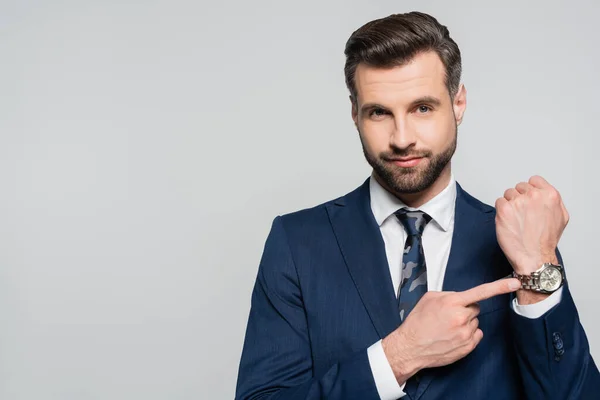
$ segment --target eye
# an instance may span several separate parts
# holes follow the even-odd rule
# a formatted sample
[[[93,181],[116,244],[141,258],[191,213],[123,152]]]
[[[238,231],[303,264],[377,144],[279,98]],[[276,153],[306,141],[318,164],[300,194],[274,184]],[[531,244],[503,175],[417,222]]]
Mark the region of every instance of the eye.
[[[374,108],[369,112],[369,116],[372,117],[376,117],[374,118],[379,119],[389,114],[390,113],[386,110],[382,108]]]
[[[416,109],[417,112],[421,114],[424,114],[432,111],[432,108],[426,105],[419,105]]]

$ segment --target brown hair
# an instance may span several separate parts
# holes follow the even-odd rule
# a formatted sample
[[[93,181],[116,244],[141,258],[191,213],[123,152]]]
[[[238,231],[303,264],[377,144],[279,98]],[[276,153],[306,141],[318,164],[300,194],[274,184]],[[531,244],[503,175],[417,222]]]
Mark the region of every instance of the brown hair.
[[[352,33],[345,46],[346,63],[344,69],[346,84],[355,103],[357,94],[354,77],[357,66],[361,63],[374,67],[386,68],[403,65],[408,62],[419,53],[435,50],[446,68],[446,85],[452,99],[458,90],[461,76],[461,58],[460,51],[456,43],[450,38],[448,28],[441,24],[433,17],[427,14],[419,12],[410,12],[403,14],[394,14],[387,17],[371,21]]]

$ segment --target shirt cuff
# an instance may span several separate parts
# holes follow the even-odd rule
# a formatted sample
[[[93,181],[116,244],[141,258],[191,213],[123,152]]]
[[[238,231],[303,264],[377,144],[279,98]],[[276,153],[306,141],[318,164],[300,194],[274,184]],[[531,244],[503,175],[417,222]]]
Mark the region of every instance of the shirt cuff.
[[[381,340],[368,347],[367,352],[370,366],[378,393],[381,400],[395,400],[406,395],[403,390],[406,383],[399,385],[396,379],[392,369],[388,361],[382,346]]]
[[[545,299],[537,303],[532,304],[528,305],[519,305],[516,296],[513,300],[513,304],[512,304],[514,312],[519,315],[531,319],[536,319],[540,317],[555,306],[561,302],[563,286]]]

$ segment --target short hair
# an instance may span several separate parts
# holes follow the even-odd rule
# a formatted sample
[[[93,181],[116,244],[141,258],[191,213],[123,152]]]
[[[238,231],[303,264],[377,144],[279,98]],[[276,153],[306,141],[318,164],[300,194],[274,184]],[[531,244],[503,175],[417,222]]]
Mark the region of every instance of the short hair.
[[[427,14],[419,12],[410,12],[402,14],[394,14],[387,17],[368,22],[353,33],[348,40],[345,47],[346,60],[344,69],[346,84],[355,103],[357,99],[357,92],[355,82],[355,73],[357,66],[361,63],[373,67],[387,68],[406,64],[418,54],[429,51],[436,51],[445,67],[445,82],[452,99],[458,91],[461,75],[461,55],[458,46],[450,36],[447,27],[441,24],[433,17]]]

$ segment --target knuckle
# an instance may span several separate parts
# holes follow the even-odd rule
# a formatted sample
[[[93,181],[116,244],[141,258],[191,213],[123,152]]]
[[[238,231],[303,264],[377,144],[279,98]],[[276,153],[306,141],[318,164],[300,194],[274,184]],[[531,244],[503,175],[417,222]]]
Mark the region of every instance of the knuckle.
[[[496,214],[495,217],[497,223],[499,221],[504,214],[504,210],[505,204],[498,199],[495,203]]]
[[[477,329],[473,335],[471,340],[470,343],[470,351],[473,351],[481,341],[483,337],[483,334],[481,330],[479,329]]]
[[[467,316],[463,313],[458,313],[453,317],[454,326],[458,327],[463,326],[468,322],[468,320]]]
[[[456,305],[460,304],[463,300],[463,296],[464,296],[462,292],[451,292],[448,296],[443,299],[449,303],[447,304]]]
[[[481,329],[477,329],[475,334],[476,340],[477,343],[481,342],[484,336],[483,331]]]
[[[458,335],[458,338],[462,344],[463,343],[469,341],[471,338],[471,332],[468,330],[464,329],[460,331]]]
[[[479,338],[475,337],[474,338],[470,344],[470,351],[472,351],[476,348],[480,341]]]
[[[540,198],[540,194],[539,190],[531,190],[527,192],[528,197],[535,200]]]
[[[509,205],[508,201],[504,198],[501,199],[503,200],[499,202],[498,207],[497,207],[500,213],[505,214],[510,206]]]
[[[473,336],[469,342],[468,345],[468,351],[469,353],[473,351],[477,346],[478,342],[475,336]]]
[[[529,191],[527,194],[521,195],[518,196],[513,199],[513,201],[517,206],[521,206],[524,202],[527,202],[530,197]]]

